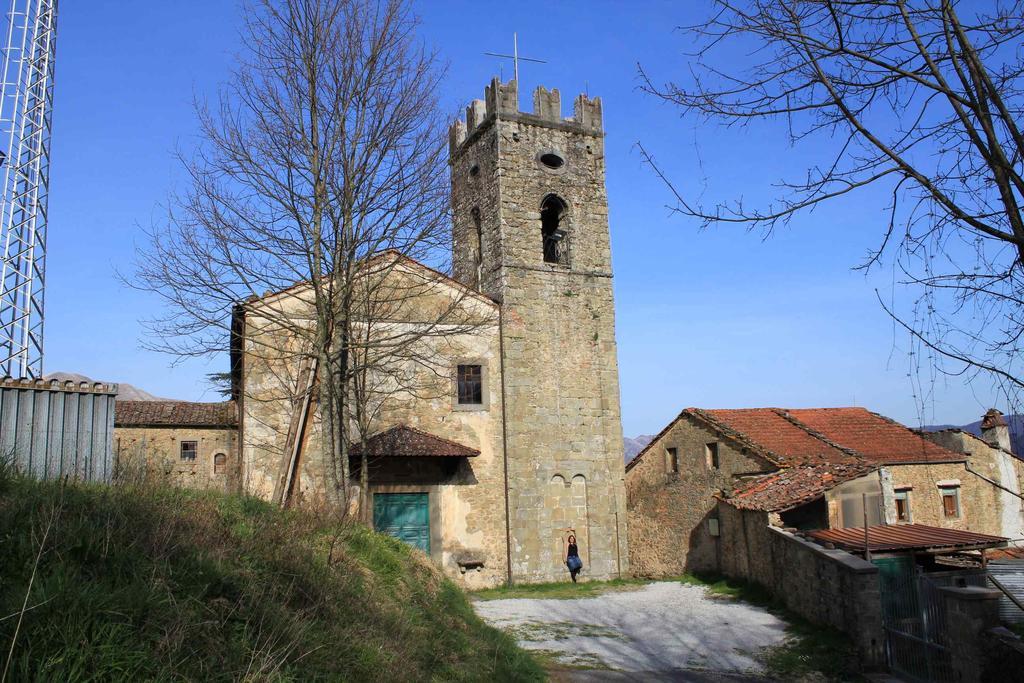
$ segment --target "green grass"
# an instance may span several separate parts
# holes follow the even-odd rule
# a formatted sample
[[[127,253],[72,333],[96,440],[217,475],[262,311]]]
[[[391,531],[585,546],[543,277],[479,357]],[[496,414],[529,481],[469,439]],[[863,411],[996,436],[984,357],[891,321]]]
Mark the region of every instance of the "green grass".
[[[604,581],[589,581],[574,584],[570,581],[506,586],[479,590],[470,593],[472,598],[478,600],[490,600],[520,598],[558,599],[575,599],[583,597],[592,597],[606,593],[625,590],[634,590],[650,583],[648,579],[629,578]]]
[[[473,611],[464,593],[406,545],[357,525],[343,525],[306,513],[280,510],[255,499],[181,490],[62,485],[0,473],[0,672],[13,645],[7,680],[393,681],[530,681],[544,679],[542,668],[507,635],[484,624]]]

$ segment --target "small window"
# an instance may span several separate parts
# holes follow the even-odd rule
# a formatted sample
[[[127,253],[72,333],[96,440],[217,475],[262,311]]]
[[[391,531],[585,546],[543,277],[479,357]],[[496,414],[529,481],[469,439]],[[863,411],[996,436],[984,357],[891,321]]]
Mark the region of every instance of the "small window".
[[[458,365],[457,370],[457,380],[458,404],[463,405],[483,405],[483,388],[482,365]]]
[[[940,487],[940,493],[942,501],[943,511],[945,518],[950,519],[960,518],[959,487]]]
[[[470,177],[476,177],[479,175],[480,171],[479,165],[475,164],[470,168],[469,173]]]
[[[198,441],[182,441],[180,444],[180,459],[183,461],[187,461],[194,462],[196,459],[198,447]]]
[[[559,169],[565,164],[564,159],[559,154],[552,152],[548,152],[540,155],[539,160],[546,167],[552,169]]]
[[[705,450],[706,461],[708,469],[718,469],[720,465],[719,458],[719,444],[716,442],[706,443]]]
[[[225,473],[226,467],[226,455],[223,453],[218,453],[214,455],[214,474],[220,475]]]
[[[675,447],[666,448],[667,460],[667,466],[668,472],[678,474],[679,470],[678,453],[678,449]]]
[[[912,519],[910,503],[910,489],[899,489],[895,491],[895,497],[896,517],[898,522],[903,523],[912,523]]]

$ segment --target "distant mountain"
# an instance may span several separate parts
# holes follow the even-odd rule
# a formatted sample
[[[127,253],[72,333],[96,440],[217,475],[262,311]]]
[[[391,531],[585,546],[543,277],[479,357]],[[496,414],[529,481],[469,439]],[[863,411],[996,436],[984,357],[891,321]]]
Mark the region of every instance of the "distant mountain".
[[[152,401],[171,400],[153,395],[128,383],[118,383],[118,392],[116,398],[121,400]],[[82,382],[92,382],[96,381],[84,375],[76,373],[58,372],[46,374],[44,379],[51,380]]]
[[[653,439],[655,435],[642,435],[632,438],[628,437],[624,437],[624,456],[627,463],[633,460]]]
[[[1012,451],[1016,454],[1024,454],[1024,415],[1014,414],[1003,416],[1009,425]],[[979,420],[966,425],[936,425],[926,426],[922,428],[925,431],[939,431],[945,429],[958,429],[979,436],[981,432],[980,426],[982,422]]]

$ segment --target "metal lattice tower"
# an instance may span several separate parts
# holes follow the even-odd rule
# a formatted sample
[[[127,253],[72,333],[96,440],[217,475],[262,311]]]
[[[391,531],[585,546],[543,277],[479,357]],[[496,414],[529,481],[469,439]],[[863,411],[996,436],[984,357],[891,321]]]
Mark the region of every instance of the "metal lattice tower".
[[[2,190],[0,197],[0,245],[3,249],[0,278],[0,375],[36,378],[42,377],[45,260],[51,123],[56,29],[57,0],[10,0],[6,20],[0,77],[0,142]]]

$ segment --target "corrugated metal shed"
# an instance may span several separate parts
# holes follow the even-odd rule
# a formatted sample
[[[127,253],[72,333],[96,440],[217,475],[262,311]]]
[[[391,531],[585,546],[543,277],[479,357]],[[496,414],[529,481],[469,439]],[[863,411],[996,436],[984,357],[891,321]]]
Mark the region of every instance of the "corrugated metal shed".
[[[1007,538],[973,532],[915,524],[868,526],[867,531],[867,544],[865,544],[865,528],[842,528],[812,531],[807,534],[819,542],[831,543],[844,549],[863,552],[866,546],[871,552],[904,550],[935,551],[1004,547],[1007,543]]]
[[[989,562],[987,568],[989,574],[993,576],[1010,592],[1020,601],[1024,603],[1024,559],[1002,559]],[[1024,623],[1024,612],[1008,598],[1004,595],[1000,599],[999,611],[1001,620],[1007,623]]]
[[[112,446],[117,384],[8,379],[0,379],[0,457],[11,457],[19,469],[38,478],[55,478],[67,475],[76,479],[94,481],[109,481],[113,473]]]

